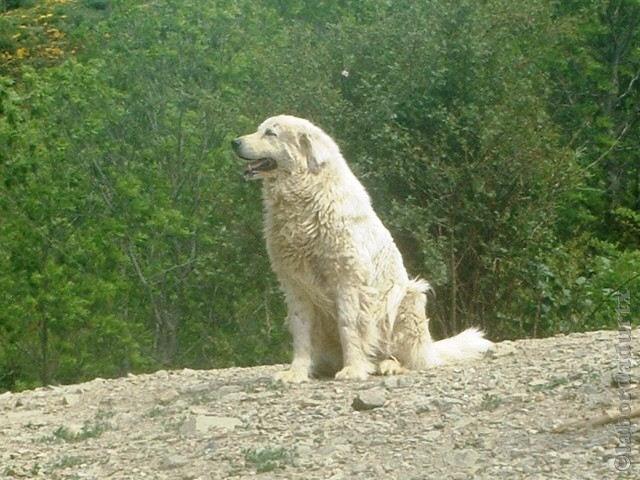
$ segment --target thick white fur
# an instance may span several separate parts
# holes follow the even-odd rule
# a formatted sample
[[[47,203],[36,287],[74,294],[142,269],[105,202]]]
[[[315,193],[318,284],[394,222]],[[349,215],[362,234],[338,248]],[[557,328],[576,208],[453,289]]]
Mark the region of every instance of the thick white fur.
[[[335,374],[336,379],[364,379],[372,373],[391,374],[457,361],[477,358],[492,345],[479,330],[469,329],[451,338],[432,342],[425,311],[426,292],[431,288],[426,281],[408,277],[400,254],[390,234],[373,210],[368,194],[349,168],[334,141],[320,129],[306,120],[289,116],[277,116],[266,120],[255,133],[238,138],[233,142],[236,155],[248,162],[269,158],[277,161],[277,168],[255,175],[263,180],[263,196],[265,208],[265,229],[268,253],[285,295],[288,308],[288,322],[293,338],[294,355],[290,369],[278,374],[277,380],[300,383],[315,374]]]

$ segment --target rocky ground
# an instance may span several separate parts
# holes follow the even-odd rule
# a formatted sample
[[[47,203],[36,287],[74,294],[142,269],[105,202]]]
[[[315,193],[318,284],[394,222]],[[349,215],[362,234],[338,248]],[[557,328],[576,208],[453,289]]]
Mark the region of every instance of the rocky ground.
[[[215,479],[259,477],[301,479],[565,479],[640,478],[640,418],[620,418],[619,386],[614,376],[620,367],[618,332],[596,332],[543,339],[500,343],[482,360],[473,364],[440,367],[424,372],[389,378],[375,377],[363,382],[313,381],[302,385],[284,386],[272,383],[270,377],[284,366],[272,366],[205,371],[182,370],[110,380],[98,379],[79,385],[54,387],[0,395],[0,478],[97,479]],[[638,408],[638,366],[640,349],[634,342],[632,381],[625,384],[628,405]],[[631,462],[629,469],[625,469],[625,457]]]

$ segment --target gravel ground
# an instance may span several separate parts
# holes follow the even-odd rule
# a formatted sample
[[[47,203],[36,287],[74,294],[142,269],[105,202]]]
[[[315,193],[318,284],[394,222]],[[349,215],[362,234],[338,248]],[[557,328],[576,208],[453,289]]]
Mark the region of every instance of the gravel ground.
[[[296,479],[565,479],[640,478],[640,421],[635,412],[619,419],[622,402],[633,409],[639,407],[638,388],[640,350],[633,341],[631,380],[621,384],[615,375],[621,366],[618,332],[595,332],[542,339],[499,343],[480,361],[394,377],[375,377],[363,382],[314,381],[299,385],[277,385],[270,378],[283,365],[203,371],[181,370],[109,380],[98,379],[82,384],[0,394],[0,478],[97,479],[217,479],[254,477]]]

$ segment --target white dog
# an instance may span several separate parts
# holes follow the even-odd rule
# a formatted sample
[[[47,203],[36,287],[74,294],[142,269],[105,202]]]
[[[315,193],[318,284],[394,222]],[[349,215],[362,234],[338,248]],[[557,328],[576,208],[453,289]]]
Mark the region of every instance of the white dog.
[[[372,373],[395,374],[450,362],[477,358],[492,345],[479,330],[469,329],[449,339],[432,342],[425,311],[426,293],[431,287],[425,280],[411,280],[404,267],[402,258],[390,234],[373,210],[368,194],[349,168],[334,141],[323,131],[306,120],[284,115],[267,119],[256,132],[233,140],[232,146],[237,156],[246,162],[245,178],[263,180],[263,197],[266,211],[265,229],[268,254],[285,294],[288,311],[288,322],[293,338],[293,359],[290,369],[277,375],[278,381],[301,382],[309,379],[310,375],[335,374],[335,379],[364,379]]]

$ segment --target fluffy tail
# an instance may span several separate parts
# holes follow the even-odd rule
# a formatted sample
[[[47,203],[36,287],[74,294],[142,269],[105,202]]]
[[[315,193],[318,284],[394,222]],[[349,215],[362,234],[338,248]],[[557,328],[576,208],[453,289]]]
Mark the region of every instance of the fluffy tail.
[[[477,359],[493,345],[492,342],[484,338],[484,333],[475,328],[470,328],[454,336],[432,343],[425,348],[426,360],[428,366],[433,366],[457,362]]]

